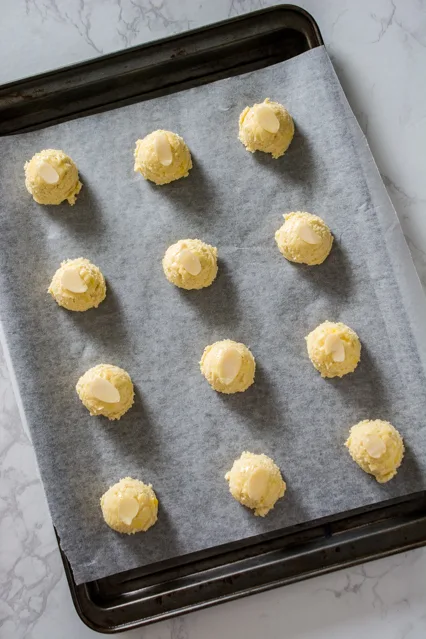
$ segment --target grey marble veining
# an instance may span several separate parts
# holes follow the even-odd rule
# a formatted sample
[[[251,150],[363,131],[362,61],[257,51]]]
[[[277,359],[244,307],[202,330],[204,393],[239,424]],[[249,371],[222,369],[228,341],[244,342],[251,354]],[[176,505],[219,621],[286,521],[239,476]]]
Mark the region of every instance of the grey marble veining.
[[[300,2],[317,20],[343,86],[369,142],[392,201],[398,213],[422,283],[426,289],[426,190],[424,152],[426,145],[426,4],[423,0],[306,0]],[[219,636],[246,639],[259,637],[295,639],[358,639],[364,633],[382,639],[424,639],[426,632],[426,550],[416,550],[228,604],[121,635],[149,639],[215,639]],[[80,622],[73,608],[56,544],[32,448],[21,421],[4,355],[0,351],[0,639],[71,639],[97,636]],[[96,0],[0,0],[0,83],[58,67],[273,4],[259,0]]]

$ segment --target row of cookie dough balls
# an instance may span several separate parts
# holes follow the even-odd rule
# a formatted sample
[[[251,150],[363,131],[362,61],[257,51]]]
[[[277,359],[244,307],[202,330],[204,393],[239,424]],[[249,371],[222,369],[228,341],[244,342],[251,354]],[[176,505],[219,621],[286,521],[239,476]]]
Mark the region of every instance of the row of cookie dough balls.
[[[86,371],[79,379],[76,386],[77,395],[92,416],[100,415],[112,420],[119,420],[132,406],[134,402],[134,386],[129,374],[122,368],[109,364],[100,364]],[[231,340],[222,340],[206,347],[201,358],[200,367],[202,373],[213,389],[224,394],[231,394],[247,390],[254,382],[256,364],[252,353],[244,344],[235,342]]]
[[[254,383],[256,367],[255,359],[249,348],[245,344],[226,339],[210,344],[205,348],[200,361],[200,371],[215,391],[225,394],[232,394],[245,391]],[[90,369],[79,379],[76,389],[81,400],[92,415],[102,415],[112,420],[119,419],[133,406],[134,396],[133,384],[127,372],[120,368],[112,365],[100,364]],[[361,346],[358,337],[354,331],[342,323],[334,323],[325,321],[306,337],[308,352],[312,362],[323,377],[340,377],[355,370],[360,358]]]
[[[96,308],[106,297],[106,285],[101,270],[84,257],[72,260],[65,260],[55,274],[48,290],[60,306],[72,311],[85,311],[91,308]],[[168,247],[162,261],[163,269],[167,279],[176,286],[188,290],[201,289],[210,286],[216,278],[218,270],[217,257],[217,248],[197,239],[183,239]],[[294,212],[284,216],[286,221],[276,233],[276,241],[281,252],[290,261],[313,265],[322,263],[330,252],[333,241],[333,237],[327,225],[317,216],[304,212]]]
[[[285,258],[292,262],[306,264],[311,266],[322,264],[332,250],[333,236],[329,228],[321,218],[310,213],[298,211],[284,215],[285,223],[275,232],[275,239],[279,249]],[[218,271],[217,260],[217,248],[205,243],[198,239],[183,239],[168,247],[162,262],[165,275],[170,282],[181,288],[188,290],[205,288],[211,285],[215,279]]]
[[[263,454],[257,455],[247,452],[243,452],[240,458],[235,461],[230,471],[226,473],[225,478],[229,483],[230,492],[235,499],[245,506],[253,510],[255,515],[264,516],[272,509],[279,498],[283,497],[286,489],[286,484],[277,465],[267,456]],[[158,500],[152,486],[139,480],[126,477],[109,488],[102,496],[100,500],[101,509],[105,522],[114,530],[121,533],[132,534],[142,531],[146,531],[157,521],[158,507]]]
[[[60,150],[46,149],[34,155],[25,165],[25,183],[27,189],[37,203],[47,205],[57,205],[65,201],[73,206],[82,187],[76,165],[70,157]],[[192,166],[192,158],[188,147],[182,137],[172,132],[164,130],[157,130],[136,142],[134,170],[142,174],[144,178],[158,185],[164,185],[183,177],[187,177]],[[282,156],[289,146],[294,134],[293,120],[287,110],[280,104],[266,99],[263,103],[244,108],[239,120],[239,138],[249,152],[260,151],[273,154],[274,159]]]
[[[279,468],[272,459],[264,454],[255,454],[245,451],[233,464],[231,470],[226,473],[225,478],[228,482],[231,495],[241,504],[254,511],[254,515],[264,517],[285,494],[286,486]],[[395,475],[404,455],[404,446],[402,438],[399,433],[389,422],[380,420],[365,420],[352,427],[345,445],[354,461],[366,472],[373,475],[379,483],[385,483]],[[132,534],[147,530],[157,522],[158,500],[152,487],[139,480],[126,477],[109,488],[102,496],[100,500],[103,517],[108,526],[120,533]]]

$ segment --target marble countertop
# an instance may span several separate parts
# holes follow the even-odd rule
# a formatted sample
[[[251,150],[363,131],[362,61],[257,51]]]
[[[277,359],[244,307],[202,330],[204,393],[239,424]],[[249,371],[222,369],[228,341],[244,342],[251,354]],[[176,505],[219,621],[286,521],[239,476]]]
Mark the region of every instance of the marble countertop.
[[[298,3],[314,15],[351,105],[367,137],[390,196],[397,211],[422,283],[426,288],[426,183],[425,176],[426,121],[426,0],[304,0]],[[426,635],[426,549],[420,549],[279,589],[120,635],[124,637],[151,639],[215,639],[219,636],[237,639],[273,638],[300,639],[357,639],[363,634],[383,639],[423,639]],[[97,635],[82,624],[74,611],[60,559],[31,443],[23,430],[4,355],[0,354],[0,639],[83,639]],[[236,15],[276,3],[259,0],[179,0],[0,0],[0,52],[3,63],[0,67],[0,84]]]

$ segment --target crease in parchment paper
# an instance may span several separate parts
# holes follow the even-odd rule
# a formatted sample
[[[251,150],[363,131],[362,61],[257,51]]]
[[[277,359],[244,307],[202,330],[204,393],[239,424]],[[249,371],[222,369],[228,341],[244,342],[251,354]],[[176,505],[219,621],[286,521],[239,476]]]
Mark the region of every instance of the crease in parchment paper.
[[[3,161],[0,170],[0,287],[2,325],[54,523],[77,583],[284,528],[426,489],[425,300],[402,232],[366,142],[347,103],[325,49],[320,47],[286,62],[254,72],[124,108],[0,140]],[[365,418],[389,419],[403,434],[407,453],[396,478],[382,486],[355,465],[344,447],[350,426]],[[289,490],[266,518],[255,517],[230,496],[224,474],[243,450],[270,455],[280,467]],[[24,187],[23,164],[42,148],[61,148],[76,161],[84,185],[75,206],[42,207],[34,203]],[[159,521],[146,533],[126,537],[110,530],[103,521],[98,500],[108,486],[129,475],[153,484],[159,500]],[[181,134],[192,151],[194,166],[188,178],[157,188],[133,172],[134,141],[159,127]],[[248,154],[237,138],[239,112],[267,96],[284,104],[295,118],[296,134],[285,156],[276,160],[262,153]],[[86,369],[103,362],[124,367],[136,385],[135,405],[118,423],[88,416],[73,388]],[[308,359],[304,337],[324,319],[347,322],[360,336],[363,356],[356,372],[341,379],[323,380]],[[274,234],[283,222],[282,213],[303,209],[323,217],[336,239],[325,264],[311,268],[286,262],[275,245]],[[243,394],[225,396],[214,392],[200,374],[199,361],[206,345],[225,337],[246,343],[258,362],[255,384]],[[85,256],[101,268],[107,280],[107,298],[97,309],[75,314],[59,308],[46,292],[52,276],[63,259]],[[218,246],[219,274],[212,286],[201,291],[182,291],[166,282],[160,262],[168,245],[189,236]]]

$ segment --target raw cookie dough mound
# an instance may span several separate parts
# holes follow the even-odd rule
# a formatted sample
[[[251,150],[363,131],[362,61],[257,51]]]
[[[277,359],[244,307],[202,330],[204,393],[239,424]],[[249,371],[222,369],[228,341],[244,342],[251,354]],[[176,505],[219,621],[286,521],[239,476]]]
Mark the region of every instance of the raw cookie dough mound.
[[[246,107],[239,117],[239,138],[249,152],[261,151],[272,154],[273,158],[277,159],[284,154],[291,142],[294,134],[294,123],[288,111],[280,104],[276,102],[272,102],[267,98],[262,104],[255,104],[251,107]]]
[[[178,135],[172,132],[163,130],[157,130],[148,135],[144,138],[136,142],[134,171],[142,173],[143,177],[153,182],[158,185],[163,185],[179,179],[183,177],[187,177],[192,166],[192,161],[190,152],[184,140]]]
[[[91,415],[102,415],[112,420],[119,420],[130,408],[134,402],[134,389],[133,384],[129,375],[126,371],[119,367],[107,364],[100,364],[88,370],[78,381],[76,386],[76,390],[83,404],[89,411]]]
[[[65,260],[61,265],[54,275],[48,291],[60,306],[72,311],[85,311],[91,308],[97,308],[101,302],[105,299],[106,293],[106,287],[105,280],[100,270],[86,258],[79,258],[72,260]]]
[[[403,438],[390,422],[379,420],[364,420],[351,428],[349,437],[345,444],[353,460],[367,473],[372,474],[379,483],[385,483],[395,476],[403,458],[404,452]]]
[[[100,501],[103,517],[108,526],[114,530],[121,533],[132,534],[142,531],[146,531],[157,522],[158,501],[151,485],[147,485],[138,480],[126,477],[109,488],[102,496]]]
[[[258,455],[247,452],[243,452],[240,458],[235,461],[230,471],[226,473],[225,478],[229,483],[229,488],[233,497],[243,505],[254,510],[256,516],[264,516],[272,509],[279,498],[283,497],[286,489],[286,484],[283,480],[279,469],[272,459],[263,454]]]
[[[79,180],[78,170],[72,159],[61,150],[47,149],[35,154],[30,161],[25,163],[25,184],[27,189],[37,203],[47,205],[57,205],[67,200],[70,205],[74,205],[78,194],[82,188],[82,184]]]
[[[326,321],[311,332],[306,338],[308,354],[315,368],[320,372],[322,377],[332,378],[335,377],[341,377],[355,370],[360,360],[361,346],[358,336],[351,328],[342,323],[334,323]]]
[[[222,340],[208,346],[204,350],[200,364],[201,371],[213,389],[221,393],[230,394],[247,390],[254,383],[255,367],[255,360],[251,352],[244,344],[235,342],[231,340]]]
[[[280,251],[287,260],[297,263],[302,263],[310,265],[317,265],[322,263],[327,257],[331,250],[333,242],[333,236],[324,221],[319,217],[306,212],[297,211],[284,215],[285,223],[276,231],[275,236],[276,242]]]
[[[199,289],[210,286],[215,279],[218,271],[217,260],[217,248],[209,245],[197,239],[186,239],[179,241],[168,248],[164,256],[162,263],[164,272],[168,280],[180,288],[189,290],[194,289]]]

